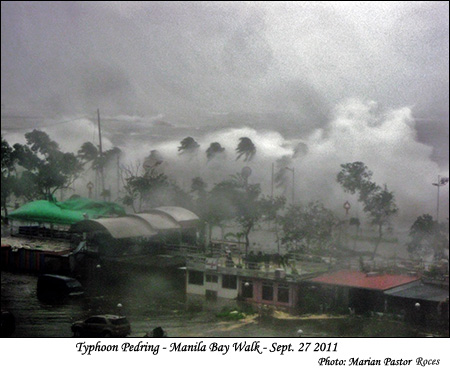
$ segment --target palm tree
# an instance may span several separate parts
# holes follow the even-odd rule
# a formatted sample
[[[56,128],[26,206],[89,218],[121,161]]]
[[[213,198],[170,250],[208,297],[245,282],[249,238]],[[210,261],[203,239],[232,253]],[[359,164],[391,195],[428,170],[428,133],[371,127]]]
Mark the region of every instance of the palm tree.
[[[286,155],[277,160],[276,163],[276,170],[274,178],[274,181],[277,188],[282,188],[283,190],[283,194],[284,196],[287,190],[289,177],[288,178],[287,168],[291,165],[292,161],[290,157]]]
[[[223,153],[225,150],[226,149],[222,147],[220,143],[216,142],[212,142],[209,147],[206,151],[207,160],[209,161],[211,160],[221,153]]]
[[[236,159],[237,160],[244,156],[244,161],[251,161],[254,156],[256,153],[256,148],[251,139],[250,139],[246,137],[241,137],[238,145],[235,151],[239,154],[238,155]]]
[[[113,147],[113,148],[103,152],[101,157],[100,152],[96,146],[91,142],[84,142],[78,152],[78,157],[83,161],[83,165],[87,164],[88,162],[92,162],[91,168],[94,170],[97,170],[105,166],[113,159],[120,155],[121,151],[118,147]]]
[[[96,146],[91,142],[84,142],[78,152],[78,157],[83,161],[83,165],[91,161],[93,161],[98,157],[99,153],[99,152]]]
[[[119,158],[121,151],[118,147],[113,147],[113,148],[103,152],[101,156],[99,149],[91,142],[84,142],[78,152],[78,156],[83,162],[82,164],[83,166],[92,161],[90,169],[96,172],[96,177],[100,172],[103,168],[115,159]],[[102,197],[108,196],[108,190],[102,189]]]
[[[294,150],[294,154],[293,152],[292,158],[296,158],[305,156],[308,152],[309,150],[308,145],[302,142],[300,142],[295,146]]]
[[[201,146],[191,137],[186,137],[179,143],[182,144],[178,147],[178,151],[180,155],[185,154],[185,153],[192,154],[196,153],[198,149]]]
[[[161,154],[158,150],[151,150],[150,155],[145,158],[144,161],[144,170],[147,171],[155,170],[155,169],[163,164],[164,160],[163,156]]]
[[[201,177],[196,177],[192,179],[191,190],[191,192],[197,192],[199,196],[200,195],[204,195],[206,192],[207,185]]]

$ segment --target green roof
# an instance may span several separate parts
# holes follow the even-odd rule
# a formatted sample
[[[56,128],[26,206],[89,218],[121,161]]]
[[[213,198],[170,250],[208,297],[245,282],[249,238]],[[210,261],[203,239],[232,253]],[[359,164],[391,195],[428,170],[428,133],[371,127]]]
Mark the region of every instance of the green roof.
[[[97,201],[80,197],[71,199],[61,202],[41,200],[30,202],[15,210],[8,215],[8,219],[24,221],[43,223],[62,224],[69,225],[85,219],[85,213],[89,219],[93,219],[112,216],[125,216],[125,211],[121,206],[113,202]]]

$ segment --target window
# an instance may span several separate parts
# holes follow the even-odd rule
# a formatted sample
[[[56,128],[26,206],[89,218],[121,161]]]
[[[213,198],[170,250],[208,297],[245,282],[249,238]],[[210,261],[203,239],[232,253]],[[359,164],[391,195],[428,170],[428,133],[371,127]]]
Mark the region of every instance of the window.
[[[218,276],[216,275],[207,274],[206,277],[206,282],[211,283],[218,283]]]
[[[289,303],[289,286],[286,284],[279,284],[278,287],[278,296],[277,298],[278,302]]]
[[[189,284],[198,285],[203,285],[204,283],[204,276],[203,272],[195,271],[189,271],[188,274],[188,282]]]
[[[237,289],[237,277],[234,275],[223,275],[222,278],[222,288],[231,289]]]
[[[244,280],[243,279],[241,288],[242,290],[242,297],[245,298],[253,298],[253,282],[250,280]]]
[[[273,284],[271,283],[263,283],[262,286],[262,299],[268,301],[273,301]]]

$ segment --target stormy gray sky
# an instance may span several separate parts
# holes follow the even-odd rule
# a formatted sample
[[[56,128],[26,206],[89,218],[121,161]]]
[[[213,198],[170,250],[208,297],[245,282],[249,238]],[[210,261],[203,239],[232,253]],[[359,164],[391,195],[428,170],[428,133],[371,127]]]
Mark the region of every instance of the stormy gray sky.
[[[45,128],[54,139],[71,151],[95,137],[95,112],[98,107],[104,118],[105,142],[124,147],[132,159],[142,158],[156,148],[167,156],[176,156],[176,145],[187,135],[197,139],[205,151],[211,141],[220,141],[232,158],[238,138],[246,135],[256,142],[260,160],[269,163],[284,155],[291,155],[295,145],[302,140],[310,150],[298,165],[299,171],[310,174],[297,182],[305,188],[320,186],[325,172],[338,172],[340,163],[356,160],[367,162],[381,183],[390,184],[405,203],[417,200],[418,210],[434,202],[434,192],[430,184],[439,174],[448,176],[449,78],[449,2],[50,2],[2,2],[1,6],[1,94],[2,134],[11,142],[19,141],[32,128]]]

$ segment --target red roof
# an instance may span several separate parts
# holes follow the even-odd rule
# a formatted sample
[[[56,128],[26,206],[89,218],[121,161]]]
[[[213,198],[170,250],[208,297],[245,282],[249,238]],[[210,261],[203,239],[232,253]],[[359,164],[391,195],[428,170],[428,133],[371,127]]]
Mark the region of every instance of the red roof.
[[[384,274],[373,275],[358,271],[349,271],[343,270],[331,273],[325,274],[309,280],[312,282],[333,285],[379,290],[384,290],[389,289],[415,281],[420,279],[416,276],[415,276]]]

